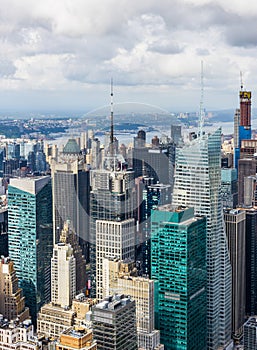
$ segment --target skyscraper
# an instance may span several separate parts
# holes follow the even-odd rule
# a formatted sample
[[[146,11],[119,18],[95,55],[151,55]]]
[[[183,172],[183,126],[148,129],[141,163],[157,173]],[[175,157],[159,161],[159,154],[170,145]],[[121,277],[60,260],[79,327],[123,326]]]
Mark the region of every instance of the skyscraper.
[[[97,220],[109,221],[109,225],[106,221],[106,226],[110,227],[114,226],[118,229],[123,228],[123,221],[126,228],[129,219],[130,235],[132,232],[132,221],[134,222],[133,216],[135,207],[135,200],[134,175],[133,171],[100,169],[90,171],[91,180],[90,181],[91,185],[90,200],[90,258],[91,272],[92,288],[91,295],[95,297],[96,289],[96,242],[97,228],[96,224]],[[100,230],[98,233],[100,238]],[[130,252],[132,248],[128,248]],[[108,240],[107,235],[106,238]]]
[[[178,208],[174,210],[170,205],[166,205],[154,210],[152,214],[152,242],[151,247],[152,279],[156,281],[156,302],[155,306],[156,316],[156,328],[160,330],[161,340],[167,350],[180,349],[196,349],[194,350],[206,349],[207,333],[207,301],[206,297],[207,281],[206,254],[206,219],[203,217],[195,217],[193,208],[183,210]]]
[[[123,295],[115,295],[117,296],[110,297],[98,304],[92,307],[92,311],[93,331],[94,337],[97,342],[97,350],[137,350],[136,318],[135,301],[131,300],[130,298]]]
[[[239,159],[238,164],[238,204],[240,205],[244,204],[244,185],[245,177],[251,176],[256,174],[257,164],[257,163],[256,159],[252,158],[254,159]]]
[[[138,348],[146,350],[164,350],[164,346],[160,342],[160,331],[154,328],[154,281],[147,278],[137,276],[137,270],[135,267],[135,263],[131,261],[121,261],[117,259],[109,259],[103,259],[104,293],[105,298],[114,292],[122,293],[126,295],[130,295],[136,302],[136,316],[137,328]]]
[[[241,89],[239,93],[240,103],[240,110],[236,110],[234,121],[235,146],[234,155],[234,165],[237,170],[238,167],[238,161],[240,158],[240,152],[241,144],[242,140],[247,140],[251,139],[251,93],[252,92],[243,90],[243,85],[242,83],[241,88]]]
[[[243,326],[245,319],[246,276],[245,275],[245,247],[246,249],[245,240],[245,232],[246,220],[245,222],[246,215],[245,211],[225,209],[224,212],[224,217],[230,257],[232,268],[232,334],[235,339],[240,338],[243,332]]]
[[[238,202],[238,189],[237,176],[237,172],[235,168],[222,168],[221,171],[221,196],[222,204],[223,208],[227,207],[228,208],[235,208]]]
[[[65,220],[70,220],[71,224],[79,238],[79,242],[86,260],[89,259],[88,253],[89,245],[89,181],[89,173],[83,156],[79,154],[79,148],[75,140],[70,139],[64,148],[63,153],[58,156],[58,159],[52,159],[51,164],[53,187],[53,216],[54,238],[54,242],[58,243]]]
[[[59,243],[54,246],[53,252],[53,256],[51,260],[51,301],[54,305],[58,305],[62,307],[68,307],[71,305],[72,301],[76,294],[76,261],[73,254],[73,250],[70,244]]]
[[[225,346],[230,341],[231,331],[231,267],[226,236],[224,229],[223,213],[221,203],[221,170],[220,166],[221,152],[221,130],[219,129],[210,135],[203,135],[198,139],[193,140],[182,148],[177,150],[176,158],[175,177],[175,182],[173,196],[173,204],[177,206],[183,206],[194,207],[196,215],[206,216],[207,220],[207,290],[208,349],[217,349],[221,346]]]
[[[82,254],[82,250],[79,244],[79,239],[71,225],[70,221],[69,220],[65,221],[64,226],[61,232],[60,238],[60,242],[67,244],[70,244],[73,250],[73,254],[76,261],[76,292],[77,294],[86,289],[86,276],[86,262],[83,255]]]
[[[98,300],[102,300],[103,296],[103,259],[106,257],[113,258],[117,258],[121,260],[130,259],[133,261],[135,257],[135,224],[134,219],[128,219],[120,222],[116,221],[104,220],[97,220],[96,223],[96,291],[96,295]]]
[[[22,289],[18,287],[18,278],[17,278],[13,263],[9,258],[3,258],[2,256],[0,263],[0,314],[9,321],[19,319],[20,322],[23,322],[24,320],[29,318],[29,310],[25,306],[25,298],[22,293]]]
[[[246,271],[246,314],[249,316],[253,316],[257,314],[257,208],[250,208],[246,210]]]
[[[257,318],[255,317],[251,317],[245,322],[244,327],[244,349],[247,350],[256,350],[257,338]]]
[[[36,314],[41,306],[50,300],[50,270],[53,245],[52,216],[52,200],[51,179],[48,175],[44,177],[24,178],[17,178],[11,179],[8,188],[8,202],[9,206],[8,213],[9,226],[8,230],[9,236],[9,255],[14,264],[19,282],[20,286],[23,290],[26,300],[26,304],[30,309],[30,313],[34,324],[35,322]]]

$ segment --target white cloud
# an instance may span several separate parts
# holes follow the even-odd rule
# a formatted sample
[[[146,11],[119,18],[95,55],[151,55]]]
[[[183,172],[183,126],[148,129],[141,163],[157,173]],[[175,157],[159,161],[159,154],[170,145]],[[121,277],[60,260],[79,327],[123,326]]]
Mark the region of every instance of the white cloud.
[[[212,0],[144,0],[138,1],[130,0],[54,0],[35,1],[31,0],[1,0],[0,25],[0,95],[4,90],[27,91],[66,91],[66,96],[71,90],[71,101],[74,96],[73,92],[79,93],[91,90],[90,97],[95,96],[95,100],[109,82],[110,76],[114,77],[116,84],[120,84],[120,90],[123,97],[127,94],[127,100],[136,90],[138,98],[149,99],[156,98],[155,104],[162,104],[166,108],[173,105],[169,96],[177,95],[176,102],[180,108],[189,109],[193,104],[200,81],[200,62],[203,57],[205,64],[205,84],[209,95],[210,107],[217,104],[217,108],[232,106],[231,100],[224,100],[227,95],[237,94],[239,70],[243,70],[247,85],[254,90],[255,78],[257,71],[257,64],[255,59],[257,52],[257,41],[255,36],[257,19],[257,3],[251,1],[247,6],[240,0],[230,1]],[[182,97],[177,96],[179,90]],[[219,92],[221,96],[217,99]]]

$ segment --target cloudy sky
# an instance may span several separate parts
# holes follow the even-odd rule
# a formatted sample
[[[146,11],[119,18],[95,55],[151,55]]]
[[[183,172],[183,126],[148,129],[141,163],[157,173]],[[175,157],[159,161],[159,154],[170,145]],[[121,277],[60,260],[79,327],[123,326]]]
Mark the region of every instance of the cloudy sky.
[[[171,111],[194,111],[198,109],[200,97],[200,75],[201,59],[204,63],[204,104],[208,110],[217,109],[236,108],[238,104],[238,90],[240,86],[240,71],[242,71],[245,88],[253,90],[253,105],[255,105],[257,68],[257,0],[226,0],[101,0],[0,0],[0,103],[2,111],[7,110],[43,111],[48,110],[87,111],[109,103],[109,80],[113,76],[115,87],[115,101],[120,103],[131,101],[156,105]]]

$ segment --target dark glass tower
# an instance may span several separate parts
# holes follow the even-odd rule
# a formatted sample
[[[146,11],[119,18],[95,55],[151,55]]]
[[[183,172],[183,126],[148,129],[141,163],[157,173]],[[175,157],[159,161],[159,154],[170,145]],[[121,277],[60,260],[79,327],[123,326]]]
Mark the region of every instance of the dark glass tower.
[[[77,144],[69,140],[64,150],[71,153],[64,153],[58,157],[58,161],[54,158],[51,163],[51,167],[53,183],[53,213],[54,239],[55,243],[59,243],[60,234],[66,220],[69,220],[79,238],[79,242],[83,253],[87,261],[89,260],[89,194],[90,190],[89,183],[89,172],[85,163],[84,157],[78,154],[78,146]]]

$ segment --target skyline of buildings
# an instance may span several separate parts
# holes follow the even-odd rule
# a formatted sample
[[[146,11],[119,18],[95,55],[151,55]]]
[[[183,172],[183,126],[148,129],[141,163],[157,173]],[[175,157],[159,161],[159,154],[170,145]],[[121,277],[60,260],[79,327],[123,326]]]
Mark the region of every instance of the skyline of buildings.
[[[255,142],[251,139],[240,139],[238,166],[238,177],[232,161],[229,140],[222,137],[220,128],[212,133],[190,133],[191,140],[183,143],[181,139],[181,128],[173,125],[167,137],[153,137],[151,143],[147,144],[144,130],[139,130],[131,149],[118,141],[111,132],[106,134],[106,148],[101,147],[93,132],[82,132],[81,137],[69,139],[64,147],[38,146],[46,151],[45,158],[49,165],[38,177],[28,172],[8,174],[3,192],[8,188],[8,223],[9,255],[14,264],[18,279],[13,280],[22,287],[34,325],[38,327],[38,336],[44,339],[61,341],[63,331],[82,342],[88,329],[92,329],[93,338],[88,335],[88,346],[95,346],[92,340],[96,340],[101,349],[113,348],[115,343],[122,348],[127,340],[131,340],[131,349],[139,347],[145,350],[176,349],[224,349],[242,341],[245,317],[254,316],[256,308],[257,282],[257,252],[255,205],[257,200]],[[248,137],[251,118],[248,102],[246,122],[239,112],[239,120],[241,124],[245,123]],[[10,160],[21,147],[18,143],[9,148]],[[135,158],[134,150],[140,151]],[[141,161],[135,166],[137,158]]]

